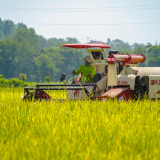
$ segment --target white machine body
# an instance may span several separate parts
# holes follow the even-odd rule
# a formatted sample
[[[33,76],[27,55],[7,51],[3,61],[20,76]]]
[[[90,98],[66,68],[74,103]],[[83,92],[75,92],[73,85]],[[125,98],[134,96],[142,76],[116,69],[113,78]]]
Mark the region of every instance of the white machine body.
[[[150,75],[149,78],[149,92],[148,90],[149,94],[149,98],[160,98],[160,76],[156,75]]]
[[[121,72],[120,75],[117,76],[117,86],[127,86],[133,91],[135,90],[136,78],[139,77],[144,77],[145,79],[145,88],[147,93],[150,99],[151,98],[160,98],[160,67],[128,67],[124,66],[124,68]]]

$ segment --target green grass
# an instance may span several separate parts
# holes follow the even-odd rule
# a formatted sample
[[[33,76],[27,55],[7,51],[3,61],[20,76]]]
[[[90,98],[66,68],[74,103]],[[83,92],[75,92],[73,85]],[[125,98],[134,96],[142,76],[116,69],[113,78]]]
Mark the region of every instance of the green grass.
[[[71,101],[57,102],[45,102],[47,101],[39,102],[24,102],[20,99],[23,93],[23,89],[5,88],[0,88],[0,159],[38,159],[36,160],[45,159],[90,159],[96,160],[99,159],[137,159],[160,159],[160,107],[158,100],[153,101],[149,100],[122,102],[119,103],[115,101],[103,101],[99,102],[95,101],[79,101],[75,102]],[[62,97],[64,93],[60,93],[54,92],[55,96]]]

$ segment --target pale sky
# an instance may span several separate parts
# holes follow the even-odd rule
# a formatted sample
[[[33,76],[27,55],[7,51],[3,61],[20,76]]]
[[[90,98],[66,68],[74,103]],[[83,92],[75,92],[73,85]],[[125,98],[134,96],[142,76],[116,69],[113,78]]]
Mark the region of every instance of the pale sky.
[[[87,36],[89,39],[106,42],[109,37],[111,40],[120,39],[131,44],[135,42],[140,43],[150,43],[155,44],[155,42],[160,43],[160,0],[94,0],[26,0],[0,0],[0,18],[3,20],[11,20],[17,24],[18,22],[22,22],[28,26],[34,28],[37,34],[42,36],[48,39],[53,37],[58,38],[75,37],[82,43],[87,43]],[[80,24],[97,24],[95,25],[78,25]],[[64,24],[62,25],[53,25],[55,24]],[[64,25],[66,24],[73,24],[71,25]]]

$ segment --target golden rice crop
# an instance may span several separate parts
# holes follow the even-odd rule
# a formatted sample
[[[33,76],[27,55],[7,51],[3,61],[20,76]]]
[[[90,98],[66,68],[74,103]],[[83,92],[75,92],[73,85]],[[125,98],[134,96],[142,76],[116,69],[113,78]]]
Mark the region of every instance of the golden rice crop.
[[[23,89],[5,88],[0,88],[0,159],[39,159],[86,159],[128,159],[160,159],[160,107],[158,99],[154,101],[146,99],[139,101],[120,102],[114,101],[75,101],[51,102],[47,101],[39,102],[40,101],[24,102],[20,99],[23,93]],[[54,94],[63,97],[63,93],[54,92]]]

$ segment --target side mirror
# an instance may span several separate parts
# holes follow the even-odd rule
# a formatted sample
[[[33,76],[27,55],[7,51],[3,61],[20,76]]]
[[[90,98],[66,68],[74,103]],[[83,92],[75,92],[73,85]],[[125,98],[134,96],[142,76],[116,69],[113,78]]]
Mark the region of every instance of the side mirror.
[[[60,82],[63,82],[65,79],[66,74],[64,73],[62,73],[60,78]]]

